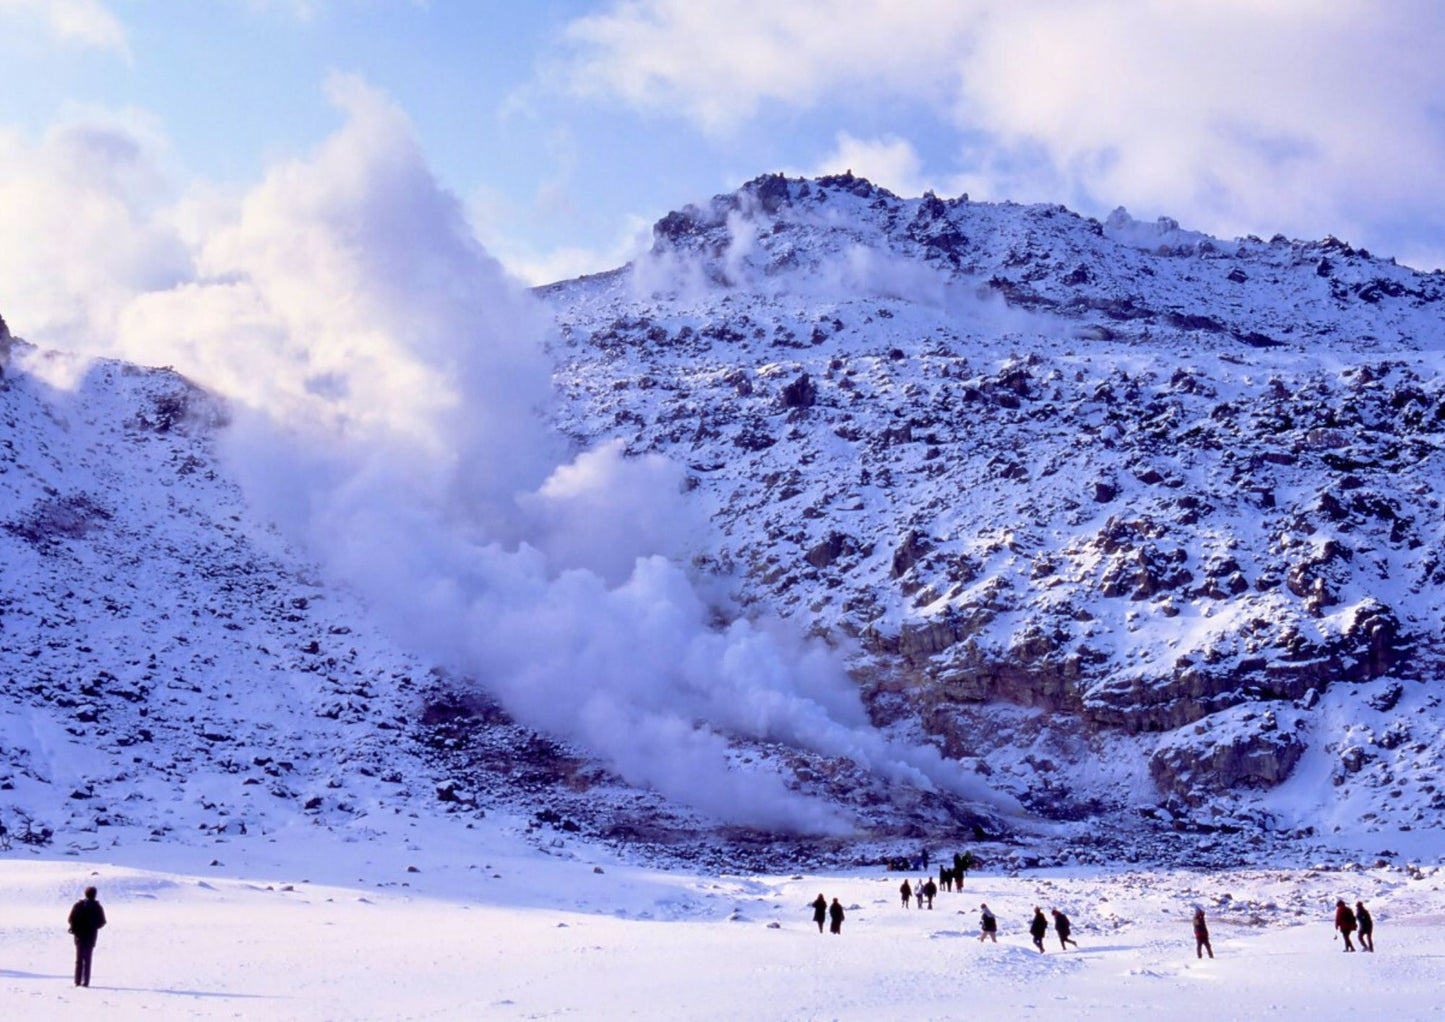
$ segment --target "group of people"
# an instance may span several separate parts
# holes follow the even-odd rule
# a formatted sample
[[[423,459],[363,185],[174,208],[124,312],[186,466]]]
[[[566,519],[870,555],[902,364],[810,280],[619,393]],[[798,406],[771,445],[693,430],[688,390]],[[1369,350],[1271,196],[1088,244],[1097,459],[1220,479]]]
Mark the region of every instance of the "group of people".
[[[1039,906],[1034,906],[1034,914],[1030,922],[1029,931],[1034,945],[1041,954],[1045,952],[1043,941],[1049,930],[1049,921]],[[1053,927],[1059,939],[1061,950],[1067,950],[1069,945],[1078,946],[1077,942],[1071,938],[1071,923],[1066,914],[1057,909],[1050,909],[1053,922]],[[980,942],[986,939],[997,940],[997,919],[985,903],[981,905]]]
[[[845,911],[838,898],[833,898],[830,904],[824,895],[820,892],[815,900],[810,904],[813,910],[813,918],[818,927],[819,933],[823,932],[825,921],[830,923],[829,929],[831,933],[836,935],[840,934],[845,915]]]
[[[1373,919],[1363,902],[1357,901],[1353,909],[1342,899],[1336,904],[1335,929],[1343,938],[1346,952],[1356,951],[1351,937],[1357,933],[1361,949],[1373,952]],[[938,893],[938,886],[930,877],[913,885],[906,877],[899,888],[902,905],[907,910],[916,898],[917,908],[933,909],[933,902]],[[834,898],[831,907],[821,892],[813,903],[814,918],[821,934],[825,920],[832,916],[832,933],[840,933],[844,909]],[[1197,958],[1214,957],[1204,908],[1195,905],[1192,919]],[[1050,911],[1053,928],[1059,940],[1061,951],[1079,944],[1071,937],[1072,923],[1063,911],[1053,907]],[[1034,945],[1041,954],[1045,952],[1044,941],[1051,926],[1041,907],[1034,906],[1029,932]],[[997,943],[998,919],[985,902],[980,907],[980,927],[979,940]]]
[[[1338,934],[1343,936],[1345,952],[1352,952],[1356,950],[1351,936],[1357,932],[1361,949],[1373,953],[1373,918],[1362,901],[1356,901],[1353,911],[1343,898],[1337,899],[1334,926]]]

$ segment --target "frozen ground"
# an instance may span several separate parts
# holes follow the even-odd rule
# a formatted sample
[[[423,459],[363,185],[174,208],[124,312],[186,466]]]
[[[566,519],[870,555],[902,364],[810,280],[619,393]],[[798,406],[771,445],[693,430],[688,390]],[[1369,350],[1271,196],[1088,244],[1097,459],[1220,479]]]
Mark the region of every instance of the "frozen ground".
[[[23,848],[0,854],[0,1001],[5,1019],[125,1018],[362,1019],[657,1019],[1246,1018],[1436,1019],[1445,970],[1445,873],[1436,868],[1251,869],[1218,873],[1049,871],[1001,877],[986,870],[969,877],[967,893],[941,894],[933,911],[900,908],[896,890],[903,875],[868,869],[818,876],[713,876],[632,866],[580,845],[543,853],[501,824],[474,835],[377,831],[357,842],[315,828],[200,847],[161,845],[117,849],[118,861],[60,858]],[[62,923],[70,903],[87,883],[97,884],[111,920],[96,952],[94,986],[84,991],[70,985],[71,950]],[[1334,897],[1364,898],[1376,915],[1379,953],[1343,956],[1329,925]],[[1079,948],[1038,955],[1023,932],[1033,904],[1064,909],[1074,921]],[[816,932],[806,905],[820,891],[849,909],[841,938]],[[1195,959],[1187,916],[1196,901],[1210,913],[1216,960]],[[1001,918],[1001,942],[983,946],[975,938],[979,902],[986,900]]]

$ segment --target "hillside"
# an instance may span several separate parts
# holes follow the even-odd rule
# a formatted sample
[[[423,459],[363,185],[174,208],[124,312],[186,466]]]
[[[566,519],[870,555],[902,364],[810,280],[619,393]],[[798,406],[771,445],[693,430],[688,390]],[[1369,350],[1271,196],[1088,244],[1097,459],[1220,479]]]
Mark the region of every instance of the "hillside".
[[[445,572],[398,589],[361,591],[259,512],[227,452],[228,406],[174,372],[47,354],[7,335],[0,342],[0,817],[35,840],[83,853],[136,841],[222,841],[306,825],[369,841],[398,813],[516,831],[545,848],[583,839],[713,866],[870,859],[904,841],[998,840],[989,854],[1006,863],[1180,860],[1199,865],[1254,854],[1393,856],[1430,843],[1445,804],[1435,776],[1445,748],[1438,686],[1445,591],[1439,504],[1445,276],[1421,274],[1336,241],[1225,241],[1117,212],[1102,224],[1055,207],[901,198],[847,175],[808,181],[768,177],[659,221],[652,253],[619,270],[539,290],[554,319],[552,418],[580,457],[566,471],[584,475],[621,450],[647,483],[603,515],[562,517],[506,546],[426,533],[447,520],[415,516]],[[423,628],[395,629],[414,597],[463,595]],[[631,561],[627,524],[691,555]],[[391,494],[387,529],[409,517]],[[674,503],[701,527],[671,523]]]
[[[1145,815],[1178,825],[1287,829],[1437,824],[1444,801],[1434,774],[1442,751],[1438,677],[1442,614],[1440,487],[1445,276],[1421,274],[1338,242],[1223,241],[1117,212],[1102,224],[1055,207],[900,198],[848,175],[806,182],[770,176],[659,221],[651,254],[624,270],[547,289],[562,326],[557,348],[563,424],[583,445],[620,437],[630,453],[658,452],[689,465],[688,485],[710,505],[721,536],[710,556],[752,597],[855,649],[852,663],[880,718],[917,717],[943,748],[1048,816]]]

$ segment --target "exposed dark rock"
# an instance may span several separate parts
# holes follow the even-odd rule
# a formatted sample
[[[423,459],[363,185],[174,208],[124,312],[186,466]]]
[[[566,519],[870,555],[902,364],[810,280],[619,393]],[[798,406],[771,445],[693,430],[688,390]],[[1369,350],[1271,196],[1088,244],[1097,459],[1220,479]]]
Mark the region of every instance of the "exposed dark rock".
[[[1149,763],[1151,778],[1160,791],[1180,797],[1187,804],[1198,804],[1211,796],[1239,788],[1271,788],[1286,780],[1305,751],[1305,743],[1292,726],[1281,726],[1273,711],[1231,711],[1210,717],[1162,741]]]
[[[806,408],[811,407],[815,404],[817,396],[817,389],[805,371],[794,380],[783,388],[780,394],[780,400],[783,408]]]

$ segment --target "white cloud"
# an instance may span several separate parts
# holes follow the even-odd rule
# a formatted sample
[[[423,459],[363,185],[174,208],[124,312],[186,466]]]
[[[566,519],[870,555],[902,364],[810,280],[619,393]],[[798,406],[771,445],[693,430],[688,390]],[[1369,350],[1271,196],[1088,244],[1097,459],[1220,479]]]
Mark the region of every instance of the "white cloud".
[[[477,189],[467,207],[468,219],[479,240],[516,277],[534,287],[618,268],[648,249],[652,240],[652,223],[645,218],[633,215],[623,217],[612,242],[596,247],[569,245],[547,248],[526,241],[529,225],[535,227],[542,218],[541,210],[547,207],[546,196],[554,193],[540,193],[534,214],[523,214],[516,205],[490,189]]]
[[[948,60],[980,4],[939,0],[793,0],[787,3],[758,0],[700,3],[689,0],[637,0],[615,4],[608,12],[578,18],[568,26],[566,65],[556,70],[565,86],[585,95],[616,98],[629,105],[655,112],[681,112],[711,131],[726,131],[754,114],[765,102],[810,106],[838,87],[911,89],[928,84],[941,88],[954,76]]]
[[[1445,119],[1437,100],[1445,91],[1445,7],[1423,0],[1387,5],[1349,0],[1322,6],[1309,0],[1177,0],[1173,2],[950,0],[803,0],[786,5],[753,0],[698,4],[675,0],[632,0],[571,23],[563,81],[578,94],[620,102],[651,114],[677,113],[709,132],[727,131],[771,105],[825,111],[846,123],[850,110],[899,99],[931,110],[955,131],[959,164],[940,175],[977,197],[1064,201],[1097,211],[1121,202],[1223,234],[1282,231],[1310,236],[1333,232],[1373,246],[1437,253],[1445,240],[1445,219],[1433,185],[1445,172]]]
[[[923,175],[921,160],[913,146],[908,140],[891,135],[869,140],[857,138],[844,130],[836,134],[836,148],[809,171],[803,172],[805,176],[831,175],[850,171],[903,197],[915,197],[937,187]],[[789,170],[788,175],[797,175],[799,171]]]
[[[131,55],[125,31],[119,19],[97,0],[0,0],[0,15],[22,15],[39,20],[51,34],[62,42],[116,52],[130,61]]]
[[[37,142],[16,131],[0,132],[0,146],[8,156],[0,167],[0,255],[0,302],[13,331],[38,343],[92,353],[112,350],[120,313],[136,293],[169,286],[191,275],[190,252],[169,217],[173,193],[163,170],[165,146],[148,117],[87,111],[55,127]]]

